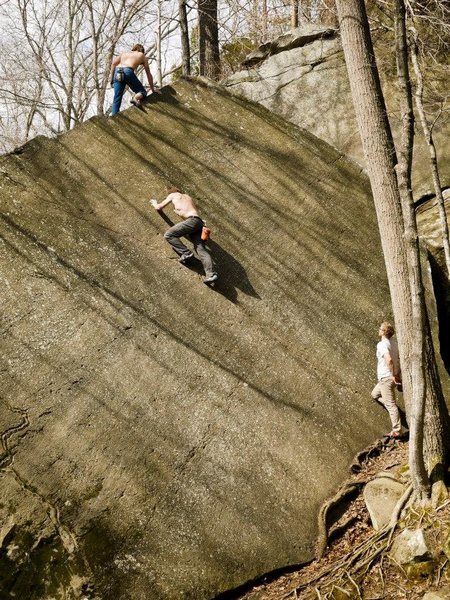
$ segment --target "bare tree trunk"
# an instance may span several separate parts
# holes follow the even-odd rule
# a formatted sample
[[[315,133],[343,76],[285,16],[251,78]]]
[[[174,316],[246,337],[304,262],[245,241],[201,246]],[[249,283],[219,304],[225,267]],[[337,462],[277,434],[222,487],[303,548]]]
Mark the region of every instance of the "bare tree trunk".
[[[406,28],[406,13],[404,0],[395,0],[394,4],[397,75],[400,91],[400,108],[402,123],[401,142],[398,153],[398,162],[396,169],[405,227],[405,236],[410,282],[410,292],[412,304],[412,328],[410,333],[412,340],[411,366],[412,380],[412,394],[409,421],[410,428],[409,461],[412,481],[415,490],[427,489],[428,483],[423,451],[424,422],[426,390],[424,364],[425,360],[424,325],[425,306],[417,228],[411,184],[411,178],[414,132],[414,117],[411,86],[409,73]]]
[[[262,12],[261,16],[262,22],[262,40],[265,41],[267,40],[268,28],[268,13],[267,0],[262,0]]]
[[[190,48],[188,23],[186,7],[186,0],[179,0],[179,16],[181,36],[182,64],[182,74],[188,77],[191,73]]]
[[[73,115],[73,104],[74,82],[74,35],[76,35],[74,29],[74,21],[76,8],[74,4],[73,0],[68,0],[68,26],[66,39],[67,47],[67,71],[66,106],[64,119],[65,125],[65,129],[69,130],[71,126]]]
[[[260,43],[261,42],[259,30],[259,0],[250,0],[250,8],[249,6],[250,14],[250,31],[253,38],[256,43]]]
[[[409,263],[413,268],[413,275],[420,284],[420,288],[412,287],[413,311],[414,327],[413,331],[414,357],[422,347],[423,370],[419,382],[413,384],[413,407],[417,410],[420,405],[419,421],[413,419],[412,423],[423,429],[423,433],[412,430],[410,437],[410,462],[416,461],[416,456],[423,453],[425,466],[431,482],[433,502],[438,502],[446,495],[445,476],[445,466],[448,460],[448,444],[445,432],[449,430],[449,417],[443,394],[437,367],[430,325],[425,302],[415,209],[411,188],[411,173],[414,131],[414,117],[412,91],[408,60],[408,43],[406,29],[406,20],[407,16],[404,0],[396,0],[396,12],[397,68],[402,100],[401,114],[403,123],[402,148],[399,154],[399,163],[397,173],[402,201],[409,255]],[[414,289],[420,292],[420,297],[414,294]],[[414,47],[412,47],[413,61],[414,65]],[[418,396],[423,393],[423,397]]]
[[[299,0],[291,0],[291,27],[296,29],[299,25]]]
[[[99,67],[99,35],[95,27],[94,7],[90,0],[87,3],[92,41],[92,49],[93,71],[96,101],[96,111],[97,115],[102,116],[104,115],[104,108],[105,90],[102,86],[99,79],[100,70]]]
[[[434,505],[439,504],[447,495],[447,488],[445,483],[447,467],[450,455],[450,439],[448,435],[450,428],[450,418],[443,394],[435,357],[435,353],[432,341],[430,322],[426,314],[425,331],[426,355],[425,367],[427,382],[427,392],[424,421],[424,458],[426,467],[429,474],[432,487],[432,500]]]
[[[376,209],[398,337],[399,339],[400,357],[404,370],[404,387],[406,399],[411,399],[413,390],[411,373],[405,366],[410,364],[412,352],[411,336],[412,318],[408,265],[406,247],[403,237],[403,218],[397,179],[395,171],[396,158],[395,149],[387,116],[372,44],[364,2],[356,0],[337,0],[337,4],[343,47],[349,76],[350,86]],[[422,458],[422,465],[413,465],[416,471],[413,480],[417,497],[422,498],[428,494],[427,480]]]
[[[430,165],[438,207],[442,233],[442,237],[447,269],[447,274],[450,280],[450,254],[449,231],[448,222],[445,209],[435,147],[432,133],[432,129],[428,123],[423,104],[423,75],[419,64],[417,40],[418,34],[415,28],[411,27],[412,34],[411,39],[412,57],[412,61],[416,79],[415,101],[421,124],[424,137],[429,150],[430,160]]]
[[[161,23],[162,17],[161,12],[162,4],[162,0],[157,0],[157,19],[155,36],[156,40],[156,51],[157,73],[156,78],[158,87],[161,88],[162,86],[162,55],[161,44],[162,40],[161,29]]]
[[[39,114],[38,106],[39,102],[42,97],[42,80],[40,79],[38,83],[37,89],[35,92],[33,102],[30,107],[30,111],[27,117],[26,125],[25,130],[25,137],[24,141],[27,141],[30,137],[30,132],[33,125],[33,122],[36,115]]]
[[[200,74],[214,80],[218,80],[220,73],[220,61],[218,35],[218,15],[217,0],[199,0],[198,4],[199,16],[199,45],[200,67]]]

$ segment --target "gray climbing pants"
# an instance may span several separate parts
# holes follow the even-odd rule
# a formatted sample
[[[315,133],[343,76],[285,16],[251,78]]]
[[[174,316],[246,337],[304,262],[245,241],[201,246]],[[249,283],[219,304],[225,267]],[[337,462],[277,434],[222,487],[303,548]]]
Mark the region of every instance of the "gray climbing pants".
[[[205,244],[201,237],[203,222],[201,217],[193,216],[173,226],[166,231],[164,235],[165,240],[169,243],[177,254],[181,256],[191,251],[180,240],[181,237],[186,237],[192,241],[196,253],[201,261],[207,277],[211,276],[214,272],[213,262],[211,256],[205,246]]]

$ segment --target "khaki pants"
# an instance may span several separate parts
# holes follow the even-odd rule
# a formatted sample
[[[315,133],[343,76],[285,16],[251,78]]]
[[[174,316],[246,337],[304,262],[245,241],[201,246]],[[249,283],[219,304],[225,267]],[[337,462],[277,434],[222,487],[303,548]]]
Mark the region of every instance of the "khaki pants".
[[[384,378],[378,381],[371,393],[373,399],[378,401],[388,410],[392,425],[392,431],[397,432],[401,432],[401,422],[399,409],[395,401],[395,384],[392,378]]]

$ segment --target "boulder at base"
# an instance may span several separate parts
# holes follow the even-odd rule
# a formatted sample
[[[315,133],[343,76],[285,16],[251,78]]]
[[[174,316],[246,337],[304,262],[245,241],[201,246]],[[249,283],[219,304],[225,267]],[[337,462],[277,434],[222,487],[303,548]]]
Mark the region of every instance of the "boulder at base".
[[[385,474],[381,474],[369,482],[364,488],[364,500],[371,519],[372,525],[375,530],[379,530],[388,525],[390,521],[397,503],[402,496],[405,490],[405,486],[399,481],[395,480],[392,476]]]

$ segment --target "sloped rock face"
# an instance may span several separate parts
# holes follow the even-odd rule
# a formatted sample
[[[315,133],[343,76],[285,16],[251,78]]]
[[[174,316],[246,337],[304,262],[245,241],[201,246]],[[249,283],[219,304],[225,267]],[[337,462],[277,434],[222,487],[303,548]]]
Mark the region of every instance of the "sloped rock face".
[[[345,62],[338,31],[327,29],[317,29],[312,25],[293,30],[288,34],[263,45],[249,56],[243,65],[245,69],[233,75],[225,82],[226,86],[252,100],[256,101],[299,126],[305,128],[363,164],[364,160],[359,133],[353,108]],[[417,121],[413,176],[415,192],[418,196],[432,189],[432,180],[429,169],[429,155],[421,136],[420,125]],[[439,152],[442,181],[443,185],[450,185],[450,150],[447,142],[450,131],[450,116],[444,110],[434,129],[434,139]],[[383,74],[383,58],[378,60],[390,121],[395,137],[400,135],[400,122],[395,88],[392,82],[392,74]]]
[[[373,208],[364,174],[337,151],[259,106],[197,83],[182,82],[146,103],[143,112],[133,108],[110,120],[95,118],[56,140],[37,139],[18,152],[1,159],[2,361],[0,416],[1,449],[0,556],[1,592],[31,599],[73,597],[110,599],[209,598],[265,572],[312,558],[318,508],[345,476],[353,455],[386,429],[389,418],[371,401],[376,323],[388,313],[388,295]],[[168,225],[148,204],[148,197],[161,198],[168,181],[195,195],[203,215],[214,233],[210,246],[222,278],[214,290],[202,285],[200,271],[180,266],[162,236]]]

